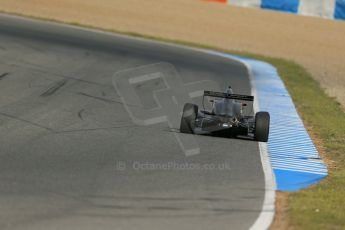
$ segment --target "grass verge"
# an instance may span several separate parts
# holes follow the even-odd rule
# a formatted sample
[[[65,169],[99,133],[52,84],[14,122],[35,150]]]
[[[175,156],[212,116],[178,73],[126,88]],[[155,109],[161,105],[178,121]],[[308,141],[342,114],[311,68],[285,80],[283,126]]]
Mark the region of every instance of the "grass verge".
[[[111,32],[143,38],[200,48],[210,49],[265,61],[275,66],[289,91],[300,115],[311,136],[317,141],[320,148],[320,142],[324,153],[323,155],[327,162],[336,162],[328,165],[331,166],[329,176],[319,184],[299,192],[288,194],[288,206],[287,210],[288,228],[295,229],[345,229],[345,132],[345,115],[339,103],[333,98],[327,96],[320,86],[303,67],[292,61],[253,54],[235,51],[220,49],[211,45],[204,45],[186,41],[181,41],[157,37],[130,32],[110,30],[80,24],[76,22],[62,22],[67,24]],[[61,22],[51,19],[38,17],[27,15],[19,15],[47,21]]]
[[[293,62],[280,59],[263,57],[256,57],[272,64],[277,67],[278,71],[294,101],[298,111],[311,136],[322,142],[323,152],[323,156],[328,164],[329,168],[329,176],[319,184],[299,192],[289,194],[288,199],[288,214],[289,226],[293,229],[345,229],[345,135],[345,114],[342,110],[341,105],[333,98],[327,96],[317,83],[304,68]]]

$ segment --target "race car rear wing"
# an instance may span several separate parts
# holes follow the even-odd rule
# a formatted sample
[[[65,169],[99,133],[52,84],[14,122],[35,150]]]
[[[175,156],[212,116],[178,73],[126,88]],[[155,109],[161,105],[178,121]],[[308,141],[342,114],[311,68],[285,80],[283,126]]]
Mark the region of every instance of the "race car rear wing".
[[[243,95],[235,94],[229,94],[220,92],[208,91],[204,91],[204,96],[208,96],[222,98],[233,99],[237,100],[250,101],[254,101],[254,96]]]

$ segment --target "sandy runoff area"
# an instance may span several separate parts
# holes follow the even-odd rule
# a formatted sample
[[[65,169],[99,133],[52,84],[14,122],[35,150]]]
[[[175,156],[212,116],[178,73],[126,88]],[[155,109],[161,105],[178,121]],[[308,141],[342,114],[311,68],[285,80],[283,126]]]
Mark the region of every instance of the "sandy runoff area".
[[[306,17],[277,12],[226,6],[222,4],[198,0],[96,0],[16,0],[0,0],[0,11],[50,18],[66,22],[76,22],[92,26],[123,31],[140,33],[159,37],[189,41],[215,46],[226,49],[244,51],[293,60],[302,65],[319,81],[328,94],[337,98],[345,108],[345,21],[336,21],[310,17]]]

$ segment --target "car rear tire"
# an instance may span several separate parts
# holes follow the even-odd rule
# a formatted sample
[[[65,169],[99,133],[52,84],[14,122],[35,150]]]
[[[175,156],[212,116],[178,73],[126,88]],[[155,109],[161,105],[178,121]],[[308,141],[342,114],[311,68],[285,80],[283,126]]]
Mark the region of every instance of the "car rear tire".
[[[198,106],[194,104],[188,103],[187,102],[184,106],[180,126],[180,132],[183,133],[193,134],[194,132],[195,125],[195,121],[197,117],[198,111]]]
[[[262,142],[267,142],[268,140],[269,132],[270,116],[268,112],[257,112],[255,116],[255,127],[254,136],[255,140]]]

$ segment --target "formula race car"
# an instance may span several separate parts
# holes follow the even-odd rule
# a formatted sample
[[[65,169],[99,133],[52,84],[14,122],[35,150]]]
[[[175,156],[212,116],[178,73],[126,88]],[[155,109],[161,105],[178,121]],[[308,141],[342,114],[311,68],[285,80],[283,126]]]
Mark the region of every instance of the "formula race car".
[[[253,112],[253,107],[254,97],[245,95],[234,94],[230,86],[223,92],[225,93],[208,91],[204,91],[202,104],[203,106],[203,110],[198,110],[198,106],[187,102],[184,106],[180,126],[180,133],[199,134],[221,136],[229,137],[244,136],[250,137],[257,141],[264,142],[268,142],[270,117],[269,112],[257,112],[254,117]],[[210,99],[208,102],[210,109],[208,110],[205,109],[205,99],[206,97]],[[251,108],[247,105],[251,102]]]

